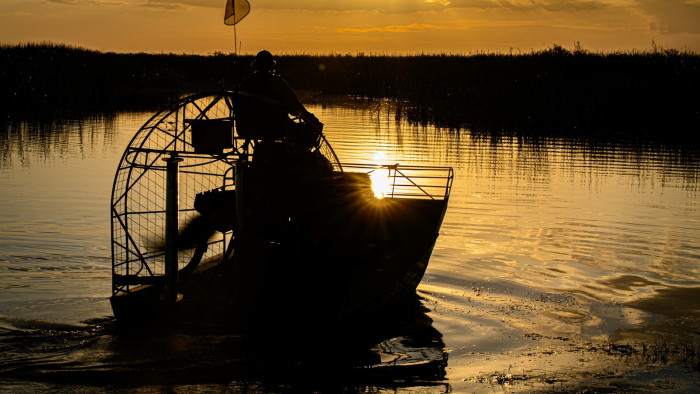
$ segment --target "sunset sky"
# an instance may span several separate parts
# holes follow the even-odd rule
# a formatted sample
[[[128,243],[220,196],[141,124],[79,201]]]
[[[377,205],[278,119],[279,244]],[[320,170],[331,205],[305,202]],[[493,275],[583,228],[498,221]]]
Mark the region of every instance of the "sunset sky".
[[[653,42],[664,48],[700,50],[700,0],[327,0],[250,0],[251,13],[235,27],[242,53],[253,53],[266,48],[276,53],[370,53],[403,54],[422,53],[525,52],[558,44],[571,49],[577,41],[586,49],[595,51],[642,50],[651,49]],[[168,53],[193,53],[234,52],[234,28],[223,24],[225,0],[0,0],[0,44],[10,44],[47,41],[75,45],[102,51]]]

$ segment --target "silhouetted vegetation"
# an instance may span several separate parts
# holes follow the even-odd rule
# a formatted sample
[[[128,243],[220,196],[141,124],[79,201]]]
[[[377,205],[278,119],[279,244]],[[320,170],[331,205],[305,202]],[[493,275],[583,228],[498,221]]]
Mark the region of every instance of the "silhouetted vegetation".
[[[572,51],[556,45],[546,50],[522,54],[432,55],[400,56],[362,55],[282,55],[277,58],[279,71],[293,86],[318,100],[339,96],[397,100],[402,118],[421,124],[433,123],[441,127],[490,132],[559,135],[632,135],[647,139],[671,137],[697,141],[700,128],[700,55],[693,53],[655,48],[644,52],[593,53],[577,47]],[[10,116],[83,111],[111,111],[156,108],[174,98],[190,92],[233,88],[250,70],[251,56],[223,55],[126,54],[104,53],[54,44],[28,44],[0,47],[0,111]]]
[[[150,110],[158,107],[186,92],[207,89],[219,89],[220,83],[216,79],[228,74],[228,60],[220,56],[208,57],[204,56],[163,54],[159,55],[102,53],[79,48],[48,44],[30,44],[21,46],[0,46],[0,61],[1,111],[7,114],[23,116],[30,115],[49,115],[93,111],[103,112],[141,109]]]

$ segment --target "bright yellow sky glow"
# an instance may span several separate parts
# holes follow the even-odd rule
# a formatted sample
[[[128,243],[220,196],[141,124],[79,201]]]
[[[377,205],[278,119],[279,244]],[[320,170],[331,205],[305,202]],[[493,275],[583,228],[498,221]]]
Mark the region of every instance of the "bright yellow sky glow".
[[[255,53],[261,49],[268,49],[275,53],[349,53],[386,54],[504,52],[522,52],[549,47],[555,43],[571,49],[577,41],[586,49],[594,51],[645,50],[652,48],[652,41],[664,48],[700,50],[700,0],[352,0],[250,0],[251,12],[236,28],[243,53]],[[81,46],[101,51],[168,53],[195,53],[234,52],[234,28],[223,24],[225,0],[1,0],[0,5],[0,44],[11,44],[47,41]]]

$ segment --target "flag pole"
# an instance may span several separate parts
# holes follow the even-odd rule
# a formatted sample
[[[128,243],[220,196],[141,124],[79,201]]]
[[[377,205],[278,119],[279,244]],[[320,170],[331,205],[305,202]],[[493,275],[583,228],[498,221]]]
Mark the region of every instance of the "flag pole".
[[[248,0],[227,0],[224,16],[224,23],[228,25],[234,25],[234,54],[238,57],[239,45],[237,38],[237,33],[236,24],[246,16],[250,11],[250,4]],[[240,18],[236,15],[238,10]]]

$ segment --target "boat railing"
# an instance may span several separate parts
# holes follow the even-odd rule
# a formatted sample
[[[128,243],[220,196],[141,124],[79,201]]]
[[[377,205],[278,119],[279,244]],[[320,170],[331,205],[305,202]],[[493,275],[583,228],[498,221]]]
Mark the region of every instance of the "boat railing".
[[[393,198],[413,198],[439,200],[448,200],[454,177],[454,170],[450,167],[426,166],[391,164],[376,164],[342,163],[342,168],[346,172],[366,173],[373,182],[373,189],[375,183],[382,184],[381,189],[382,197]]]

